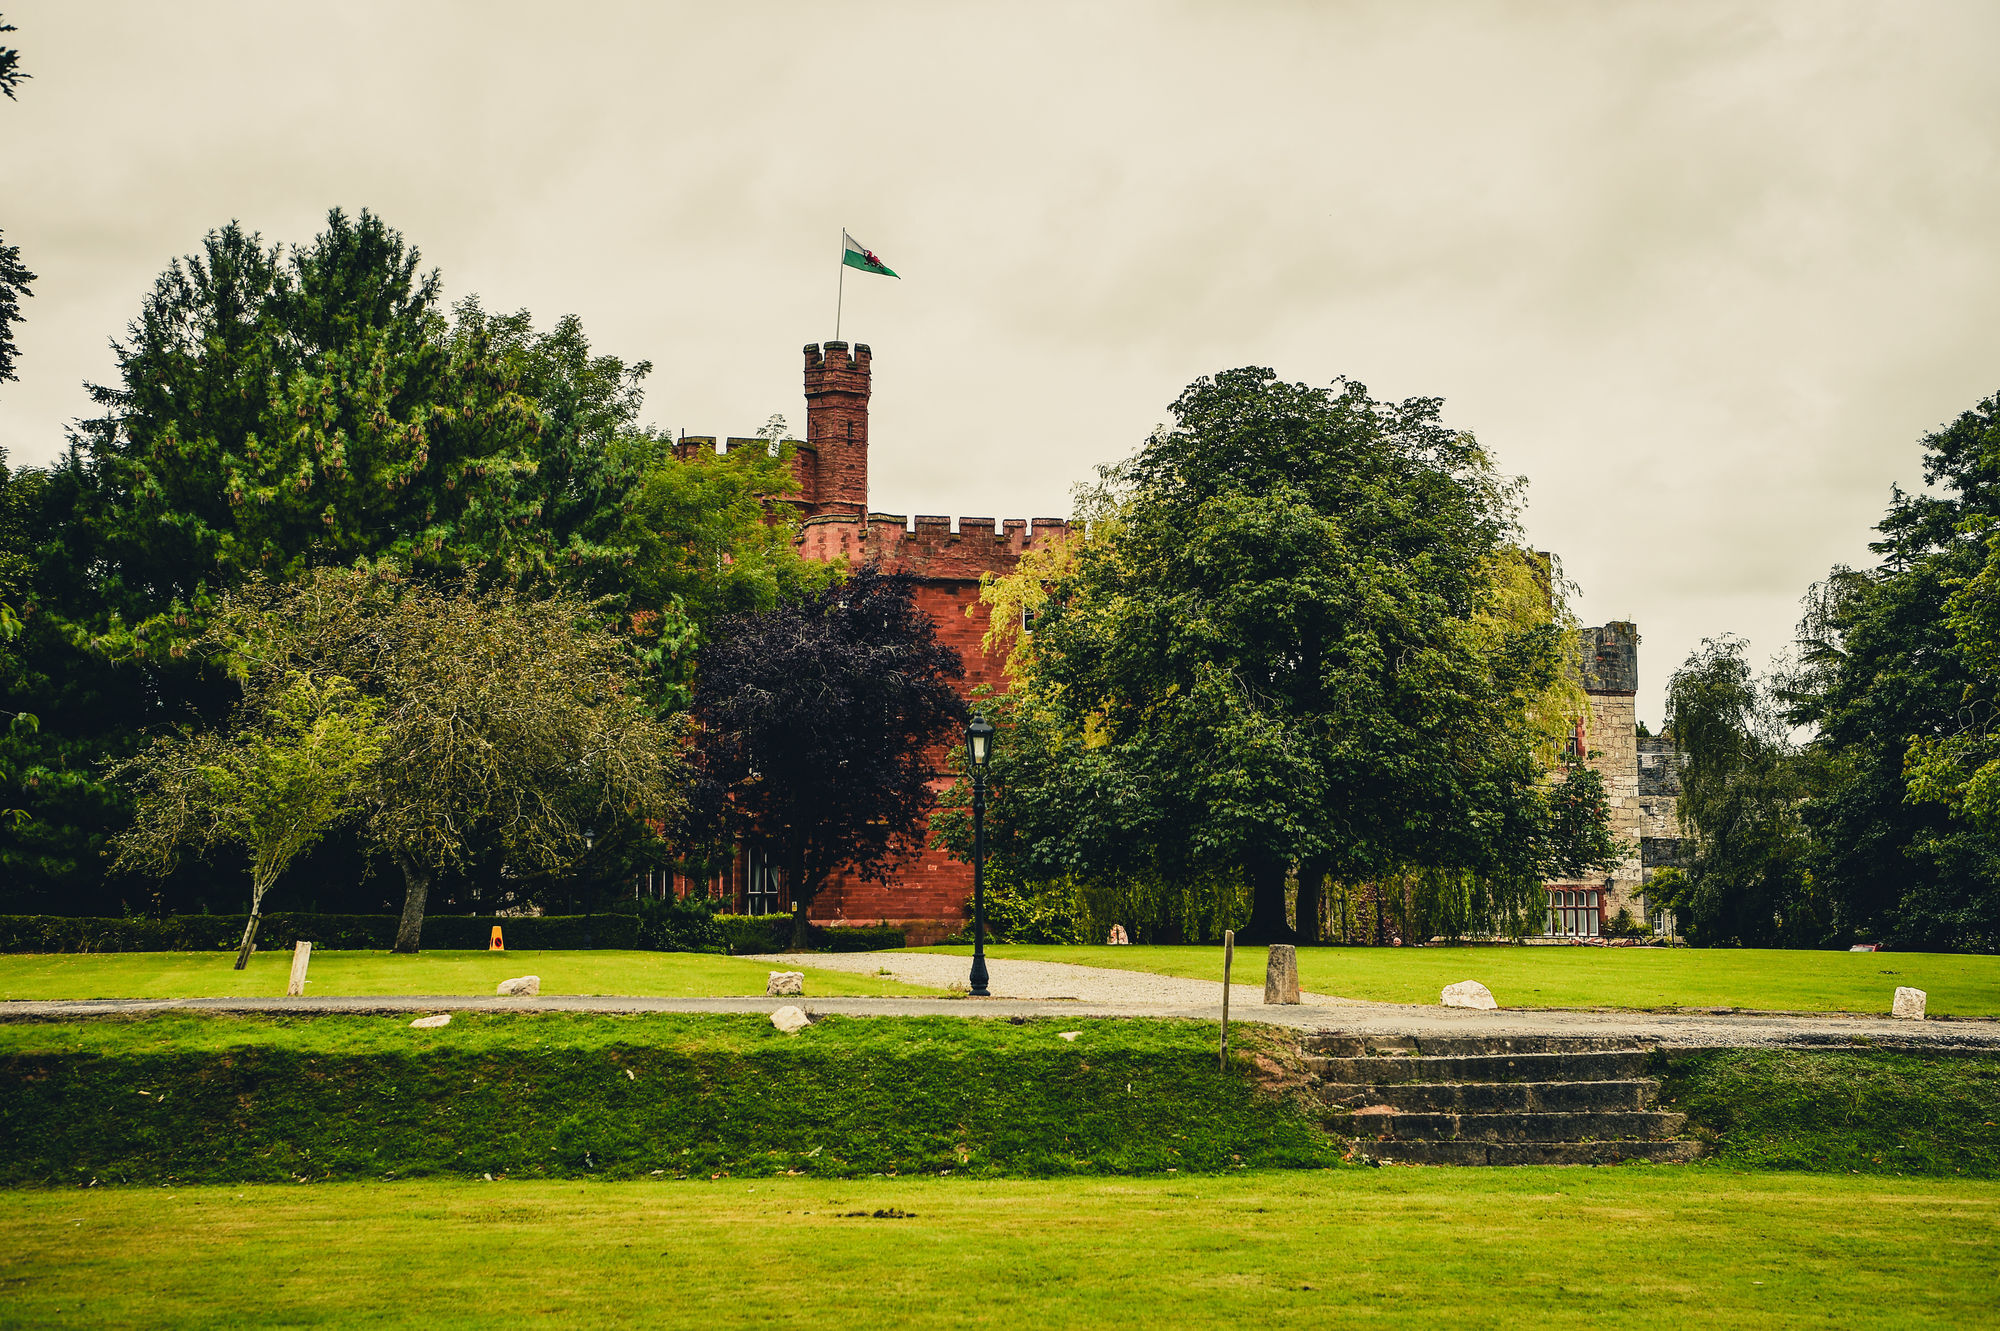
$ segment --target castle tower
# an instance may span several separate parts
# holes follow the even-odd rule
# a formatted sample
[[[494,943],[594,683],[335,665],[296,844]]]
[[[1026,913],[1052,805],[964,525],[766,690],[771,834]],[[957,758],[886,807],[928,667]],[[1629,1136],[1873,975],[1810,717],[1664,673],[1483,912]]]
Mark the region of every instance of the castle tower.
[[[798,451],[801,493],[807,516],[866,516],[868,500],[868,403],[871,391],[871,350],[866,344],[856,344],[850,356],[847,342],[828,341],[823,348],[813,343],[804,347],[804,391],[807,402],[807,446]]]

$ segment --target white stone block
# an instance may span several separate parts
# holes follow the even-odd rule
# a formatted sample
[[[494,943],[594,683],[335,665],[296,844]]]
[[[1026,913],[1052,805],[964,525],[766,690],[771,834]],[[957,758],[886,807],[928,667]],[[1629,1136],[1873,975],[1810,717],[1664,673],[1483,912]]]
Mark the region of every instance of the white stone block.
[[[1923,1021],[1926,1017],[1927,992],[1919,989],[1908,987],[1898,987],[1894,993],[1892,1017]]]
[[[1497,1003],[1489,989],[1480,982],[1468,980],[1446,986],[1441,992],[1441,1002],[1444,1006],[1486,1010],[1497,1010]]]

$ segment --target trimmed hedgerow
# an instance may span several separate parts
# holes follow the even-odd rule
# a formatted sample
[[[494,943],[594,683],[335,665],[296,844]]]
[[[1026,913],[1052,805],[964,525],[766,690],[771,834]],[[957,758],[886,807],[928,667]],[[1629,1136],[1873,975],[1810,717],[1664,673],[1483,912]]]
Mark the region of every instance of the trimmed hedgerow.
[[[792,928],[789,916],[710,915],[705,906],[676,903],[648,903],[650,908],[596,915],[504,918],[431,915],[424,921],[422,947],[433,950],[485,950],[493,925],[501,926],[508,947],[517,950],[607,949],[712,952],[738,955],[788,950]],[[231,950],[239,945],[247,917],[231,915],[170,916],[163,919],[0,915],[0,953],[141,952]],[[272,912],[263,916],[262,937],[310,940],[320,949],[388,950],[395,941],[397,916]],[[876,951],[906,946],[904,932],[883,926],[829,928],[812,926],[811,950],[837,952]]]
[[[791,950],[792,922],[790,915],[719,915],[714,917],[731,955],[759,954]],[[840,953],[875,951],[906,947],[906,936],[903,931],[887,926],[847,926],[832,928],[813,925],[809,929],[810,949]]]
[[[199,951],[236,948],[240,942],[247,917],[232,915],[184,915],[156,919],[0,915],[0,953]],[[501,925],[508,947],[521,950],[645,949],[639,919],[621,915],[512,918],[433,916],[424,920],[422,947],[439,950],[486,949],[493,925]],[[271,912],[263,915],[262,937],[309,940],[322,949],[386,950],[393,944],[398,922],[397,916]]]

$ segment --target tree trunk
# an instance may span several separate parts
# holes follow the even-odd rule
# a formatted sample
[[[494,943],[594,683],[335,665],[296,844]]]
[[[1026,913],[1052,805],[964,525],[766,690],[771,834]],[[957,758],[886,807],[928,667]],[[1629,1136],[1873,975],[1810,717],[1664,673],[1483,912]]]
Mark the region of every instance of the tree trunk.
[[[414,954],[418,952],[430,880],[429,873],[419,868],[414,862],[399,856],[398,861],[406,878],[406,897],[393,949],[395,953]]]
[[[237,971],[244,970],[252,953],[261,918],[261,912],[257,905],[253,904],[252,911],[248,919],[234,967]]]
[[[1321,926],[1323,891],[1327,875],[1324,865],[1307,862],[1300,865],[1295,911],[1295,928],[1300,944],[1317,944],[1323,941]]]
[[[276,874],[272,874],[263,881],[253,880],[253,895],[250,912],[234,968],[239,971],[245,969],[254,949],[255,940],[261,921],[261,902]]]
[[[1256,860],[1246,865],[1252,891],[1252,908],[1249,923],[1236,935],[1239,943],[1265,944],[1294,942],[1297,936],[1286,920],[1285,890],[1288,865],[1281,860]]]

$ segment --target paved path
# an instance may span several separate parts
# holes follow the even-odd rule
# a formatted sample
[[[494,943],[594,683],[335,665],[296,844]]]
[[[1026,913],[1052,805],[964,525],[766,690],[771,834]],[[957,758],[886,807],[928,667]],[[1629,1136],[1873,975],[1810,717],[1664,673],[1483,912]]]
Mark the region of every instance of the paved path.
[[[1641,1038],[1672,1046],[1719,1047],[1843,1045],[1858,1042],[1934,1047],[1974,1047],[2000,1051],[2000,1021],[1896,1021],[1889,1018],[1787,1013],[1510,1010],[1491,1012],[1385,1004],[1346,1003],[1338,1007],[1237,1005],[1232,998],[1232,1019],[1262,1022],[1306,1030],[1366,1035],[1585,1035]],[[793,1000],[761,998],[673,998],[560,996],[525,999],[449,996],[389,996],[377,997],[0,1002],[0,1022],[184,1013],[403,1014],[474,1011],[632,1013],[769,1013]],[[816,1014],[875,1016],[1179,1018],[1218,1021],[1220,1004],[1195,1004],[1017,999],[852,997],[805,999],[801,1004]]]
[[[1189,1005],[1221,1004],[1222,983],[1068,963],[988,958],[989,990],[995,998],[1072,1000],[1093,1002]],[[820,969],[872,975],[885,973],[900,982],[942,990],[968,983],[970,957],[945,954],[877,952],[836,954],[762,954],[743,958],[779,969]],[[1232,1009],[1263,1004],[1263,986],[1230,985]],[[1302,999],[1317,1006],[1353,1006],[1356,1001],[1308,993]]]

